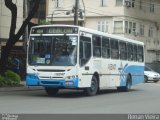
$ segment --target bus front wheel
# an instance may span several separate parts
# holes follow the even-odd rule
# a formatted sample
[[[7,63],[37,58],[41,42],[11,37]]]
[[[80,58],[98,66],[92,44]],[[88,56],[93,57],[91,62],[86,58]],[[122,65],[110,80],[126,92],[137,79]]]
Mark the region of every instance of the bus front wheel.
[[[94,76],[92,77],[91,86],[90,87],[85,89],[86,94],[90,96],[92,96],[96,95],[96,94],[98,90],[98,82],[96,77]]]
[[[56,95],[59,90],[58,88],[46,87],[45,88],[46,93],[50,96]]]

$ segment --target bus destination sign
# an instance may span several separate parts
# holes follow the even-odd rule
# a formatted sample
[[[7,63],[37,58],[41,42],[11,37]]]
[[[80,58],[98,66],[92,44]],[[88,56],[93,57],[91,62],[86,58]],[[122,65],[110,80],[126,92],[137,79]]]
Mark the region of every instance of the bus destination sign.
[[[43,27],[39,28],[33,28],[31,32],[31,34],[77,34],[78,32],[78,28],[76,27]]]

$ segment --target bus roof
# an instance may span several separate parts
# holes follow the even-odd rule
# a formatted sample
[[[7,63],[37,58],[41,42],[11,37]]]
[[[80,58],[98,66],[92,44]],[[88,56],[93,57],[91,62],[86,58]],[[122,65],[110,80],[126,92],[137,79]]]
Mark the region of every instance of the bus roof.
[[[144,43],[140,41],[131,39],[116,35],[102,32],[92,29],[79,26],[73,25],[60,24],[57,24],[53,25],[42,25],[31,27],[33,28],[48,27],[59,27],[57,26],[66,27],[75,27],[80,28],[78,29],[85,32],[86,31],[89,33],[96,34],[108,37],[115,39],[122,40],[122,41],[126,41],[127,42],[128,41],[132,43],[143,45],[144,45]]]

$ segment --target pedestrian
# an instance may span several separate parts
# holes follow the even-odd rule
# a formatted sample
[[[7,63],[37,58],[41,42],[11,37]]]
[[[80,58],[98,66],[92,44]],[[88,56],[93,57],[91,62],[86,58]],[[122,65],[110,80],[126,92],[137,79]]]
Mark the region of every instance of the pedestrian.
[[[20,59],[19,61],[18,57],[15,57],[14,61],[13,65],[14,63],[14,68],[13,68],[15,73],[19,74],[20,72]]]

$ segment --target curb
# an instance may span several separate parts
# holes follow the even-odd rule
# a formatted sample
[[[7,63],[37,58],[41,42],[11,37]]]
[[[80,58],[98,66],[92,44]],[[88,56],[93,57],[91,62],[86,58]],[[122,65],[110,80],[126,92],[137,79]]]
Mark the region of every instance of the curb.
[[[20,91],[32,91],[35,90],[33,91],[38,90],[44,90],[44,88],[40,86],[31,86],[29,87],[25,85],[25,82],[23,82],[19,85],[21,86],[13,87],[4,87],[0,88],[0,92],[7,92]]]

